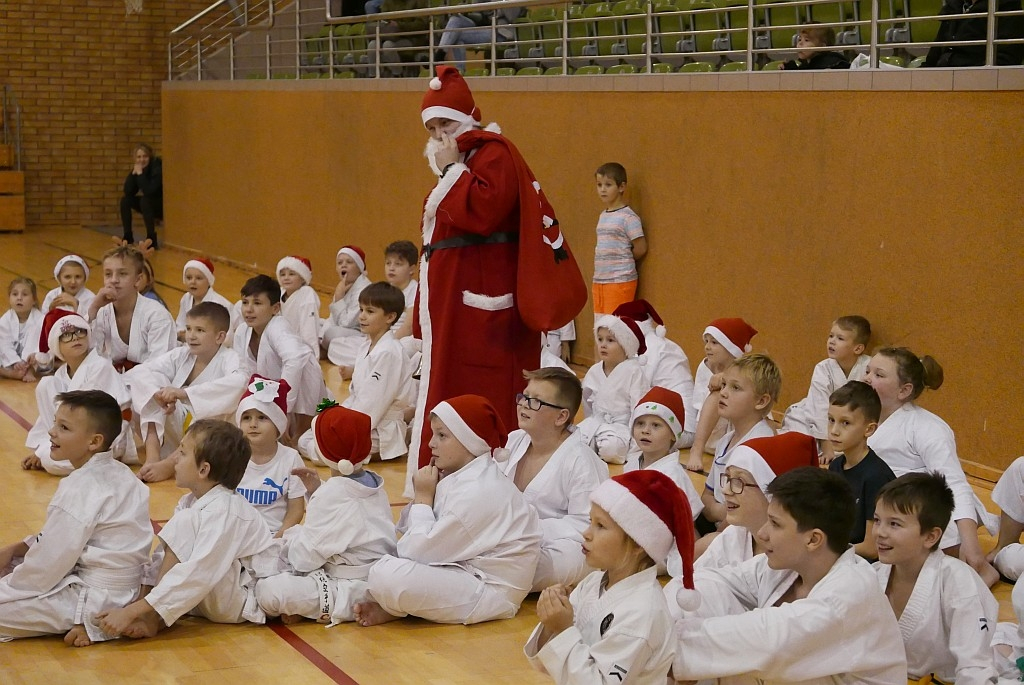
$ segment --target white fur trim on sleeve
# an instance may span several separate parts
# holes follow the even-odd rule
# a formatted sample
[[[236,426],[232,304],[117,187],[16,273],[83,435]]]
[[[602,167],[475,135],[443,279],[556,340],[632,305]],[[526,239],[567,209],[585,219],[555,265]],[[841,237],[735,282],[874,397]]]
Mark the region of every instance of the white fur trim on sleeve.
[[[440,204],[463,173],[468,173],[470,168],[461,162],[457,162],[450,167],[444,176],[439,177],[437,185],[430,193],[425,204],[424,213],[424,218],[433,218]]]

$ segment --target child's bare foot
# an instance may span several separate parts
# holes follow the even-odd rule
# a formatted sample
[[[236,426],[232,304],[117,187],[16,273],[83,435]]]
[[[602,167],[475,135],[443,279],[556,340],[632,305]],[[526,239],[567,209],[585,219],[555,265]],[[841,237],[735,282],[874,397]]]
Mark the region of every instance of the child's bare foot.
[[[138,478],[144,482],[150,483],[168,480],[174,476],[174,459],[168,458],[155,462],[148,462],[138,471]]]
[[[305,618],[301,615],[297,615],[282,614],[280,617],[281,622],[286,625],[292,625],[300,622]]]
[[[93,645],[84,627],[80,624],[74,626],[64,637],[64,642],[67,646],[82,647]]]
[[[703,472],[703,464],[702,455],[699,453],[694,454],[692,450],[686,465],[687,470],[697,472]]]
[[[375,601],[368,601],[355,604],[353,608],[356,622],[361,626],[366,627],[377,625],[400,619],[386,611]]]
[[[159,615],[155,615],[150,618],[144,616],[136,620],[127,627],[122,635],[129,638],[138,639],[153,637],[157,635],[161,626]]]
[[[25,458],[21,463],[22,470],[37,470],[41,471],[44,470],[40,458],[33,454]]]

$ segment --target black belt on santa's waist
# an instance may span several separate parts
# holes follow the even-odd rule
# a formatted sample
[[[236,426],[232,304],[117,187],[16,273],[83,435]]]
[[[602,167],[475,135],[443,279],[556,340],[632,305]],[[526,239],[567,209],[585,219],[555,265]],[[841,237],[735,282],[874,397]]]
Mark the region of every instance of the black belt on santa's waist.
[[[519,232],[497,232],[486,236],[481,236],[473,234],[462,235],[444,239],[424,246],[422,252],[425,260],[429,261],[432,253],[438,250],[490,244],[513,243],[519,240]]]

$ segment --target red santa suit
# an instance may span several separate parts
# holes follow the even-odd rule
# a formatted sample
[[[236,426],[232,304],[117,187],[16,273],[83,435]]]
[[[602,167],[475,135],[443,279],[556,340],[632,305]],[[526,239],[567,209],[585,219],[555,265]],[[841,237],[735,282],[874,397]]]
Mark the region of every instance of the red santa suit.
[[[410,454],[419,454],[419,466],[429,463],[429,423],[423,420],[437,403],[461,394],[481,394],[489,399],[505,423],[516,425],[515,395],[525,387],[522,370],[540,367],[540,331],[566,324],[584,304],[587,290],[570,256],[575,275],[567,274],[568,288],[560,282],[546,284],[555,298],[567,290],[574,291],[578,279],[583,300],[564,306],[552,302],[549,311],[537,311],[537,292],[528,292],[533,279],[520,279],[521,260],[529,262],[538,244],[553,263],[568,255],[551,208],[518,151],[493,124],[480,131],[480,113],[462,76],[452,67],[440,67],[424,99],[421,113],[424,124],[437,117],[461,123],[456,134],[460,158],[441,171],[430,153],[428,159],[440,177],[425,201],[422,224],[424,248],[420,266],[420,289],[414,315],[414,335],[423,341],[421,382]],[[555,325],[540,326],[543,317],[562,319]]]

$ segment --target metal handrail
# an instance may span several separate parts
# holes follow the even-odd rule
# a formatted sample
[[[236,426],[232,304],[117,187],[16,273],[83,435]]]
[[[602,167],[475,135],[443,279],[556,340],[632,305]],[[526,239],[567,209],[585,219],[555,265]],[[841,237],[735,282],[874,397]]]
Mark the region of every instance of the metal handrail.
[[[541,47],[541,55],[503,58],[497,50],[523,43],[517,39],[505,40],[498,31],[506,27],[515,30],[550,25],[550,20],[539,21],[519,20],[511,24],[498,24],[499,11],[515,8],[551,7],[551,0],[498,0],[347,17],[333,15],[330,0],[325,0],[324,12],[312,23],[303,21],[297,0],[294,38],[275,38],[266,30],[266,63],[258,70],[268,77],[314,77],[322,75],[333,78],[338,68],[380,78],[384,66],[382,40],[419,35],[425,32],[381,32],[382,22],[428,17],[427,45],[388,47],[393,52],[406,55],[427,52],[427,57],[401,62],[401,66],[429,67],[432,72],[435,61],[435,33],[444,27],[444,19],[452,14],[491,12],[489,41],[458,45],[463,48],[491,49],[487,64],[493,74],[499,61],[514,64],[560,64],[565,73],[571,61],[588,60],[599,63],[614,59],[646,65],[648,71],[659,57],[690,59],[707,56],[735,59],[743,53],[749,71],[761,55],[794,52],[791,46],[758,47],[758,37],[780,31],[796,32],[807,24],[755,24],[756,12],[775,9],[838,4],[841,0],[776,0],[755,4],[756,0],[746,3],[747,26],[721,25],[705,29],[660,30],[658,19],[676,16],[718,15],[741,12],[745,5],[736,5],[654,12],[653,0],[642,0],[642,11],[598,17],[569,17],[569,4],[561,6],[560,37],[546,37],[539,31],[527,44]],[[867,51],[873,68],[878,66],[879,51],[931,48],[935,46],[986,46],[986,62],[992,65],[998,45],[1024,43],[1024,38],[996,38],[994,17],[1024,15],[1024,10],[996,11],[997,2],[990,2],[988,18],[989,29],[987,38],[968,41],[938,41],[886,42],[880,39],[890,26],[907,26],[916,22],[985,18],[985,14],[880,17],[879,0],[872,0],[870,16],[818,24],[852,30],[862,37],[866,28],[867,41],[820,48],[816,50]],[[179,35],[190,34],[195,38],[182,53],[181,67],[195,66],[198,77],[202,78],[201,56],[207,56],[228,41],[231,77],[235,79],[234,41],[238,31],[222,29],[216,35],[196,36],[199,19],[236,0],[219,0],[198,15],[175,29]],[[712,35],[722,37],[746,33],[745,48],[702,51],[653,50],[663,35],[694,37]],[[302,36],[309,29],[358,24],[367,25],[363,48],[350,43],[346,53],[354,59],[341,63],[336,54],[337,40],[350,40],[349,36]],[[569,46],[610,40],[618,44],[639,39],[643,41],[643,51],[623,52],[619,46],[614,54],[570,55]],[[570,27],[580,23],[591,24],[598,21],[615,22],[614,34],[570,36]],[[287,43],[296,45],[292,66],[271,63],[272,47]],[[624,32],[626,20],[644,19],[645,34]],[[168,46],[169,76],[175,73],[172,47]],[[324,46],[310,50],[307,41],[324,40]],[[561,47],[561,55],[545,48],[554,43]],[[316,64],[306,57],[318,53]],[[457,32],[483,28],[450,29]],[[266,26],[273,26],[273,15]]]

